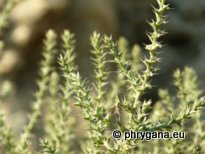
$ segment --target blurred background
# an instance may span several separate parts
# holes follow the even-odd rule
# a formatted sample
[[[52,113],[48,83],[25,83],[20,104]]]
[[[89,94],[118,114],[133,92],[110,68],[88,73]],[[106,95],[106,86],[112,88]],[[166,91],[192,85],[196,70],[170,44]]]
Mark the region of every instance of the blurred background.
[[[95,30],[101,33],[112,34],[115,40],[121,36],[125,37],[130,43],[131,47],[134,43],[138,44],[143,48],[143,44],[149,42],[145,33],[151,30],[147,22],[154,17],[151,5],[155,5],[155,0],[19,0],[12,12],[9,18],[9,27],[5,30],[4,35],[0,37],[5,43],[4,51],[0,51],[0,80],[9,80],[13,82],[15,87],[15,96],[9,99],[11,103],[5,105],[11,114],[9,116],[13,125],[18,125],[21,127],[25,120],[14,120],[16,119],[25,119],[25,112],[31,108],[31,104],[33,97],[33,93],[36,88],[36,82],[38,69],[38,65],[43,47],[43,39],[47,30],[52,27],[59,35],[64,29],[68,29],[75,34],[77,41],[76,51],[77,53],[77,58],[76,62],[79,67],[81,75],[85,78],[91,78],[93,65],[91,63],[89,49],[90,51],[90,45],[89,41],[90,35]],[[158,64],[162,71],[154,79],[153,83],[156,88],[147,94],[149,98],[157,99],[157,93],[156,89],[161,88],[168,88],[173,84],[172,76],[173,72],[177,67],[182,68],[186,65],[193,67],[197,72],[199,79],[201,88],[205,89],[204,87],[205,79],[205,0],[169,0],[171,9],[168,13],[168,17],[169,23],[163,27],[169,33],[161,39],[165,46],[161,51],[160,57],[162,58],[162,63]],[[1,8],[7,0],[0,0],[0,8]]]

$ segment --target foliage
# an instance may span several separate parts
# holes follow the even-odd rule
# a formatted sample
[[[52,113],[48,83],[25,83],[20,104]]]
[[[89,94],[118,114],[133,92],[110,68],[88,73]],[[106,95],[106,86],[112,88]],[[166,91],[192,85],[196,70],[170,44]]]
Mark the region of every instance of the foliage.
[[[75,46],[75,42],[74,35],[66,29],[61,37],[61,44],[62,50],[57,60],[60,70],[60,74],[54,65],[55,60],[57,41],[57,35],[53,30],[49,30],[44,41],[44,46],[43,57],[40,66],[39,78],[37,82],[38,87],[33,104],[33,111],[29,116],[29,121],[19,139],[12,132],[6,125],[3,112],[0,115],[0,147],[2,153],[21,154],[35,153],[32,142],[33,130],[41,119],[44,125],[41,128],[46,132],[39,140],[40,149],[37,149],[38,153],[51,154],[78,153],[79,151],[85,153],[157,153],[203,153],[204,139],[202,114],[201,110],[205,107],[205,100],[197,84],[197,76],[193,69],[187,67],[182,71],[177,69],[173,75],[174,81],[174,85],[177,89],[176,95],[171,96],[168,90],[159,90],[160,99],[156,102],[152,102],[152,100],[147,100],[142,97],[147,91],[153,87],[151,83],[152,77],[158,73],[159,69],[155,64],[161,61],[158,57],[158,51],[162,46],[159,40],[161,36],[166,33],[160,27],[167,22],[165,13],[169,8],[165,0],[157,0],[158,7],[153,9],[156,19],[149,22],[153,31],[147,34],[150,41],[145,47],[147,54],[143,59],[141,56],[140,49],[136,44],[131,50],[126,39],[122,38],[117,42],[113,41],[111,36],[106,35],[102,36],[95,31],[91,37],[92,55],[93,65],[95,66],[94,75],[95,79],[91,87],[88,81],[82,79],[74,62],[76,57],[74,50]],[[147,131],[151,132],[156,131],[182,131],[186,132],[186,139],[182,140],[175,140],[171,139],[163,140],[153,140],[149,141],[116,139],[113,138],[112,133],[116,129],[124,132],[130,130],[143,132]],[[87,132],[85,139],[81,142],[76,139],[75,129],[77,121],[72,114],[73,104],[78,107],[83,118],[87,123]],[[0,95],[3,100],[9,88],[3,85],[0,89]],[[6,22],[7,10],[10,10],[5,6],[5,14],[2,18],[0,23]],[[112,64],[116,65],[116,70],[109,69]],[[82,143],[80,151],[75,142]],[[49,106],[48,111],[43,112],[44,106]],[[61,75],[62,74],[62,82],[60,81]]]

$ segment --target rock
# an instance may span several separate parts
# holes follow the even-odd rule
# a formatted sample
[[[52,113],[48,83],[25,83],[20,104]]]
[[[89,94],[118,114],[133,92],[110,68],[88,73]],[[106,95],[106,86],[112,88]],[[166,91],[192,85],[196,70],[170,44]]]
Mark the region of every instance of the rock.
[[[27,0],[19,3],[14,9],[11,14],[11,19],[17,23],[18,25],[18,23],[30,25],[35,24],[35,22],[39,20],[47,11],[48,7],[47,3],[43,0]]]
[[[25,46],[31,38],[32,36],[31,28],[25,25],[20,25],[16,27],[13,31],[11,35],[11,38],[13,42],[16,42],[14,43],[21,47]]]
[[[17,52],[12,50],[7,50],[9,51],[4,51],[4,52],[0,61],[0,72],[1,76],[3,74],[7,74],[17,69],[19,66],[21,62],[18,60],[22,59],[20,58],[18,53]]]

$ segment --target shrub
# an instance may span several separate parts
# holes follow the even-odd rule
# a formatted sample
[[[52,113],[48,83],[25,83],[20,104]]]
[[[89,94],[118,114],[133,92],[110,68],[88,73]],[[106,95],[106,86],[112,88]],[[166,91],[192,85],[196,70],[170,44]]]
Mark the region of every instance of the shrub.
[[[157,74],[159,69],[154,65],[159,62],[158,51],[162,46],[159,40],[161,36],[165,34],[161,27],[166,21],[165,11],[170,9],[165,0],[157,0],[158,8],[154,8],[154,12],[156,19],[148,22],[154,31],[148,33],[150,44],[145,45],[148,55],[142,59],[139,47],[136,45],[130,50],[128,46],[128,42],[122,38],[117,42],[112,41],[112,36],[102,36],[96,32],[90,37],[92,48],[92,58],[95,70],[93,86],[90,88],[88,82],[82,79],[74,62],[76,56],[74,50],[75,42],[74,35],[67,30],[65,30],[61,37],[62,43],[62,51],[58,57],[58,62],[61,73],[58,72],[54,64],[57,48],[57,35],[53,30],[49,30],[44,41],[44,47],[43,58],[40,64],[40,68],[39,79],[37,83],[38,87],[33,105],[33,111],[29,116],[29,121],[19,139],[6,126],[4,118],[4,114],[0,113],[0,147],[2,153],[13,153],[22,154],[35,153],[32,149],[32,131],[36,125],[40,117],[45,117],[43,123],[43,127],[45,134],[39,141],[41,148],[37,149],[38,153],[51,154],[77,153],[81,152],[86,153],[156,153],[203,153],[204,140],[203,125],[201,118],[202,110],[205,105],[205,99],[202,95],[201,91],[198,87],[196,74],[193,69],[187,67],[183,70],[176,70],[173,76],[174,80],[174,85],[177,89],[176,95],[171,96],[167,90],[159,90],[160,99],[156,103],[151,100],[147,100],[142,97],[148,89],[152,88],[151,80],[153,76]],[[115,129],[125,134],[131,132],[132,135],[136,132],[145,132],[149,135],[154,132],[171,131],[179,131],[186,132],[186,139],[173,139],[144,141],[146,140],[129,139],[130,135],[129,133],[126,139],[116,139],[112,136]],[[86,138],[83,142],[80,150],[75,148],[75,138],[74,130],[76,121],[71,112],[72,108],[71,103],[79,107],[82,116],[88,123],[88,134]],[[41,110],[44,105],[49,106],[48,111],[45,113]],[[110,63],[116,65],[116,70],[109,70]],[[63,76],[63,83],[61,83],[59,74]],[[3,99],[5,90],[1,90],[1,95]]]

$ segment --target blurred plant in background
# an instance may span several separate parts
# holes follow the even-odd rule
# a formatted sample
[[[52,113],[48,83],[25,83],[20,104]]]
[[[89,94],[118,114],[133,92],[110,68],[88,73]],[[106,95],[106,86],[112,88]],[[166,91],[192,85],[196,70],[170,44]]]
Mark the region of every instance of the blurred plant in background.
[[[33,109],[28,118],[28,124],[25,125],[22,133],[17,134],[11,129],[7,125],[4,111],[0,111],[0,153],[18,154],[39,153],[47,154],[86,153],[175,153],[203,153],[204,140],[205,134],[203,133],[204,125],[201,111],[205,106],[205,98],[198,86],[196,72],[191,68],[187,67],[183,70],[177,69],[173,75],[174,81],[174,86],[178,89],[175,95],[171,96],[168,90],[160,89],[159,94],[160,99],[156,102],[152,100],[143,97],[146,92],[154,87],[151,80],[155,76],[160,72],[156,64],[162,60],[158,57],[158,50],[162,48],[160,39],[166,32],[160,28],[167,23],[165,12],[170,8],[166,0],[157,0],[158,7],[152,7],[155,17],[149,24],[153,30],[147,34],[150,42],[144,46],[148,54],[143,58],[140,46],[134,45],[130,50],[127,39],[121,38],[116,43],[111,36],[103,35],[95,32],[91,35],[90,40],[92,48],[91,52],[94,69],[94,80],[91,87],[88,80],[83,80],[79,72],[79,68],[75,64],[76,55],[74,51],[76,44],[73,34],[67,30],[63,32],[60,39],[54,30],[49,30],[44,41],[43,57],[39,65],[39,78],[37,81],[37,90],[34,96]],[[146,141],[117,139],[113,139],[112,132],[115,128],[123,132],[130,130],[147,132],[160,131],[186,131],[186,139],[182,140],[156,140]],[[12,95],[11,92],[14,89],[9,81],[4,81],[0,87],[0,101],[3,103],[5,99]],[[7,5],[3,8],[0,31],[5,28],[9,13],[12,9],[12,1],[7,1]],[[76,127],[86,127],[84,130],[81,128],[83,139],[77,137]],[[82,117],[79,122],[72,112],[75,108]],[[60,40],[61,52],[57,52]],[[41,129],[40,133],[35,131],[36,128]],[[59,64],[56,68],[56,60]],[[111,67],[114,63],[115,68]]]

